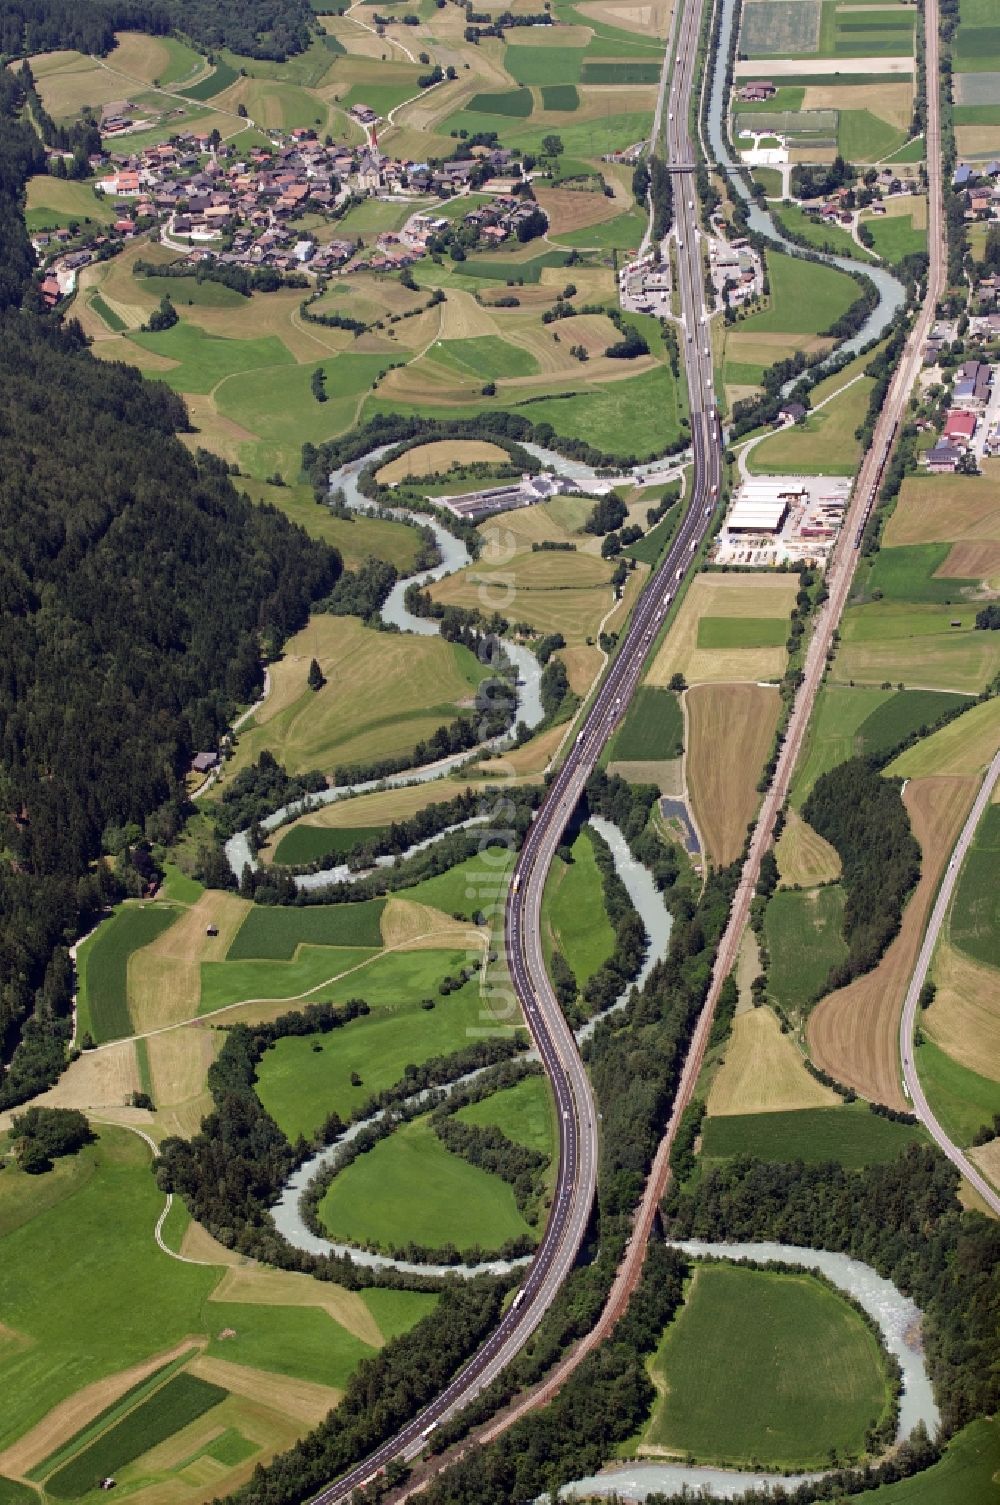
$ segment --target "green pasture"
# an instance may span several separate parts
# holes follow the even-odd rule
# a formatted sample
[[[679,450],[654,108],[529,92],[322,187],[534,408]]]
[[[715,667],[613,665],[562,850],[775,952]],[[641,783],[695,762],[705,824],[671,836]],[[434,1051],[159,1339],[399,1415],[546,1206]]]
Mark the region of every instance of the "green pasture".
[[[779,197],[782,189],[782,177],[779,169],[766,167],[757,167],[752,170],[751,175],[754,181],[763,186],[768,197],[772,199]]]
[[[624,723],[614,737],[612,755],[614,759],[639,761],[672,759],[680,756],[683,751],[683,717],[680,704],[673,691],[643,684],[632,698]]]
[[[727,1159],[744,1155],[765,1161],[820,1163],[833,1160],[851,1170],[894,1160],[911,1144],[922,1142],[922,1133],[917,1127],[894,1122],[871,1113],[865,1104],[856,1101],[853,1105],[706,1118],[703,1125],[702,1155],[706,1161]]]
[[[585,49],[578,47],[541,47],[508,42],[504,55],[504,68],[519,85],[570,85],[580,82]],[[473,110],[481,108],[476,101],[495,96],[474,96],[468,107]],[[530,110],[508,112],[528,115]]]
[[[352,424],[362,396],[371,389],[381,373],[388,369],[392,357],[388,355],[344,353],[306,364],[289,364],[291,359],[282,343],[269,337],[261,342],[222,342],[275,345],[283,357],[272,363],[261,361],[231,373],[232,379],[220,383],[212,393],[220,413],[258,436],[260,444],[243,448],[257,455],[260,469],[273,469],[274,458],[285,456],[287,470],[292,468],[305,441],[318,443]],[[317,403],[310,387],[315,370],[322,369],[326,378],[327,402]],[[276,375],[275,365],[283,368]]]
[[[558,855],[553,862],[545,887],[542,908],[542,928],[543,944],[550,955],[553,949],[558,949],[570,967],[581,990],[588,979],[614,953],[615,941],[613,929],[605,911],[601,876],[597,866],[590,834],[585,826],[575,838],[571,850],[573,861],[567,864]]]
[[[561,84],[545,84],[541,85],[542,104],[545,111],[562,112],[573,112],[579,108],[580,100],[579,95],[574,83],[563,83]]]
[[[82,1039],[88,1033],[97,1044],[130,1035],[133,1027],[128,1008],[127,983],[128,960],[132,953],[151,943],[179,918],[183,911],[171,906],[130,902],[118,907],[78,949],[78,1037]]]
[[[852,279],[837,269],[768,249],[766,258],[770,288],[770,306],[739,322],[738,329],[743,332],[806,334],[822,334],[856,301],[859,291]],[[793,4],[801,4],[804,0],[788,0]]]
[[[15,1480],[0,1475],[0,1505],[37,1505],[39,1495],[31,1487]]]
[[[401,228],[412,209],[411,203],[395,204],[381,199],[367,198],[362,203],[352,206],[344,217],[337,224],[337,233],[346,237],[372,235],[386,231],[395,231]]]
[[[122,1468],[222,1402],[228,1395],[227,1391],[186,1372],[180,1372],[91,1443],[46,1481],[46,1492],[58,1499],[73,1499],[90,1492],[96,1480],[116,1473]]]
[[[993,24],[975,25],[962,24],[959,28],[953,43],[955,72],[989,72],[1000,71],[1000,24],[996,24],[996,13],[994,9],[990,17]]]
[[[856,754],[856,735],[860,726],[884,703],[889,700],[893,692],[869,687],[860,688],[834,685],[826,683],[821,690],[809,724],[803,751],[794,773],[791,794],[792,803],[799,808],[819,777]]]
[[[301,824],[293,827],[282,836],[275,850],[274,861],[280,864],[299,865],[341,856],[359,843],[371,841],[383,834],[386,826],[337,828],[330,828]]]
[[[222,54],[234,68],[253,78],[269,79],[296,84],[309,89],[316,88],[330,71],[333,59],[325,34],[316,34],[305,52],[284,57],[280,60],[261,59],[239,54],[225,49]],[[414,76],[419,71],[414,65],[385,63],[383,67],[386,71],[404,69]]]
[[[768,976],[769,990],[776,1002],[787,1012],[806,1008],[822,990],[831,968],[846,957],[847,949],[842,932],[845,893],[838,883],[807,890],[778,890],[767,905],[765,925],[770,961]]]
[[[835,679],[874,683],[908,681],[955,691],[977,692],[993,679],[1000,667],[1000,645],[992,641],[997,635],[974,630],[975,601],[957,599],[961,582],[952,582],[952,605],[887,600],[848,607],[842,620],[842,644],[832,672]],[[884,550],[878,558],[904,550]],[[914,569],[911,579],[918,583],[920,573]],[[928,590],[934,589],[939,582],[929,582]]]
[[[841,109],[839,113],[838,134],[838,147],[841,154],[850,153],[850,160],[862,163],[880,161],[905,143],[908,132],[888,122],[866,109]]]
[[[472,132],[494,130],[506,146],[537,154],[541,152],[542,140],[548,134],[558,134],[563,143],[565,156],[590,160],[626,146],[649,134],[649,114],[638,111],[624,111],[599,115],[584,119],[574,118],[559,121],[556,130],[551,123],[531,117],[523,122],[508,115],[479,112],[466,108],[446,118],[438,130],[444,134],[463,129]],[[560,78],[559,50],[539,47],[534,53],[546,73],[542,83],[576,83],[576,76]],[[550,70],[550,57],[555,76]]]
[[[928,730],[947,712],[959,706],[971,704],[968,697],[944,692],[920,690],[903,690],[893,694],[868,715],[857,729],[857,749],[866,756],[879,755],[888,752],[913,733]]]
[[[533,98],[529,88],[519,88],[512,90],[489,93],[478,93],[470,99],[467,108],[477,113],[509,116],[513,118],[526,118],[531,115],[533,108]]]
[[[920,1080],[933,1112],[949,1136],[961,1146],[969,1145],[977,1130],[990,1122],[1000,1111],[1000,1082],[980,1075],[960,1064],[925,1036],[922,1042],[915,1048],[914,1059]]]
[[[600,223],[566,232],[550,231],[550,238],[559,244],[578,249],[591,249],[600,251],[637,249],[641,242],[649,218],[642,207],[635,205],[631,209]]]
[[[492,847],[479,852],[443,872],[399,891],[401,898],[429,905],[457,918],[470,920],[479,912],[501,914],[508,873],[513,861],[513,854],[505,847]]]
[[[947,558],[953,545],[947,542],[880,548],[868,578],[866,594],[892,601],[951,605],[979,583],[975,580],[945,577],[937,578],[935,574]]]
[[[950,924],[951,939],[958,948],[977,960],[993,966],[1000,966],[1000,804],[988,806],[976,832],[972,846],[963,865],[955,898]]]
[[[412,571],[420,543],[418,532],[406,524],[353,514],[348,517],[335,516],[327,506],[317,503],[312,487],[306,483],[277,486],[241,475],[237,486],[254,500],[275,506],[312,536],[319,538],[337,548],[341,554],[346,568],[357,568],[368,556],[386,560],[404,574]]]
[[[0,1345],[0,1381],[5,1399],[0,1418],[0,1447],[6,1447],[79,1389],[171,1349],[191,1334],[218,1332],[224,1324],[219,1306],[209,1300],[223,1273],[222,1268],[180,1262],[159,1249],[152,1234],[164,1200],[150,1172],[150,1149],[125,1128],[100,1125],[99,1139],[43,1176],[30,1176],[9,1164],[0,1176],[0,1303],[8,1329],[17,1337]],[[273,1308],[244,1304],[234,1325],[251,1342],[255,1333],[275,1332],[279,1323]],[[331,1374],[342,1367],[340,1354],[356,1354],[356,1340],[321,1311]],[[295,1344],[284,1349],[281,1371],[313,1378],[311,1360],[298,1369]]]
[[[159,300],[166,293],[178,309],[187,306],[212,307],[250,307],[250,301],[235,289],[214,281],[206,280],[200,282],[195,278],[169,278],[144,276],[135,280],[137,288]]]
[[[282,1038],[266,1053],[257,1070],[257,1091],[262,1103],[290,1140],[313,1135],[332,1111],[347,1120],[372,1097],[403,1079],[409,1066],[419,1066],[432,1057],[451,1054],[493,1027],[485,1014],[478,976],[444,997],[438,991],[438,983],[451,970],[452,976],[469,956],[445,952],[428,951],[405,954],[403,974],[396,1000],[380,1005],[375,1012],[325,1034]],[[355,987],[358,996],[367,996],[363,983]],[[420,1007],[424,998],[434,1003],[430,1010]],[[352,1085],[352,1073],[361,1078],[360,1086]]]
[[[248,1326],[245,1321],[246,1303],[212,1303],[212,1318],[215,1332],[232,1329],[236,1336],[210,1341],[208,1356],[343,1389],[362,1359],[373,1357],[374,1349],[355,1335],[341,1328],[322,1308],[285,1306],[260,1308],[254,1311],[254,1321]],[[436,1297],[423,1298],[431,1308]]]
[[[550,1088],[545,1076],[533,1075],[478,1102],[458,1110],[456,1117],[469,1124],[497,1127],[512,1141],[549,1156],[555,1156],[557,1138],[554,1105]]]
[[[237,1003],[262,1000],[287,1000],[290,1006],[332,997],[337,978],[350,983],[346,996],[362,996],[362,981],[369,971],[365,965],[380,955],[379,950],[360,948],[302,945],[292,960],[248,960],[201,963],[199,1013],[208,1014]]]
[[[745,648],[750,649],[779,646],[785,642],[788,632],[788,622],[781,618],[720,617],[700,617],[698,624],[697,645],[699,649],[712,650],[726,650],[734,648]]]
[[[978,125],[995,126],[1000,125],[1000,103],[992,104],[962,105],[953,107],[954,125]],[[974,78],[979,75],[966,75]]]
[[[25,220],[29,233],[67,227],[71,221],[102,226],[110,225],[116,216],[107,196],[96,191],[92,184],[56,178],[45,173],[29,179],[27,186],[27,205]]]
[[[844,391],[822,406],[812,409],[801,423],[783,427],[751,450],[747,458],[749,471],[756,474],[791,474],[814,473],[853,476],[860,460],[860,446],[856,432],[866,417],[872,383],[869,377],[848,385],[845,378]]]
[[[206,395],[226,379],[241,373],[264,368],[274,393],[283,389],[292,373],[284,370],[280,382],[275,380],[275,368],[292,368],[296,364],[286,346],[273,335],[247,339],[232,339],[210,334],[199,326],[182,319],[170,329],[157,333],[130,332],[128,339],[143,348],[177,362],[176,366],[158,373],[158,377],[179,392]],[[173,292],[164,280],[163,292]]]
[[[927,250],[927,230],[914,227],[913,215],[896,215],[872,219],[867,221],[875,249],[879,255],[888,262],[897,263],[907,256]],[[996,119],[1000,124],[1000,110]]]
[[[533,1233],[517,1208],[510,1185],[453,1154],[444,1147],[425,1118],[408,1123],[361,1156],[336,1177],[319,1205],[319,1217],[332,1238],[348,1242],[398,1247],[412,1242],[433,1248],[452,1244],[461,1251],[497,1248],[512,1238]]]
[[[385,82],[366,82],[351,85],[339,99],[340,108],[347,110],[358,104],[366,104],[375,111],[377,115],[384,118],[393,109],[420,92],[416,80],[420,70],[407,72],[406,77],[396,75],[400,69],[410,70],[410,65],[394,65],[388,61],[381,64],[387,74]],[[345,76],[349,67],[349,59],[345,58],[341,62]]]
[[[659,80],[662,65],[657,61],[620,60],[584,62],[579,79],[583,85],[656,85]]]
[[[636,543],[625,547],[623,553],[652,567],[656,564],[673,535],[678,519],[676,507],[672,509]]]
[[[662,452],[663,447],[680,436],[680,415],[686,410],[685,398],[666,365],[614,382],[579,383],[575,388],[518,399],[516,389],[460,407],[435,409],[435,416],[445,421],[452,417],[467,418],[476,410],[503,410],[522,414],[536,424],[551,423],[556,433],[567,437],[584,439],[611,455],[644,457]],[[375,396],[364,403],[362,417],[366,420],[379,414],[419,415],[425,412],[420,406]]]
[[[528,351],[496,335],[481,335],[464,339],[440,340],[430,349],[433,360],[476,380],[511,378],[537,374],[539,367],[536,358]]]
[[[865,1431],[880,1419],[888,1404],[888,1386],[879,1342],[854,1308],[810,1274],[785,1274],[721,1265],[697,1266],[684,1306],[665,1334],[650,1367],[660,1390],[645,1436],[647,1443],[712,1461],[742,1466],[817,1467],[826,1464],[832,1447],[841,1455],[863,1453]]]
[[[380,922],[386,901],[380,898],[356,903],[297,907],[279,906],[254,906],[247,914],[227,954],[228,962],[253,958],[290,961],[300,945],[377,948],[382,944]]]

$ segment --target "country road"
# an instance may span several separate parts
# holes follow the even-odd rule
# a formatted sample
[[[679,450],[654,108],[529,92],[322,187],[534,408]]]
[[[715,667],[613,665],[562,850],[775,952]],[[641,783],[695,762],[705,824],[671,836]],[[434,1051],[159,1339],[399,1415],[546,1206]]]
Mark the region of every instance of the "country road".
[[[990,764],[976,799],[955,846],[939,890],[904,1001],[899,1034],[903,1079],[915,1112],[943,1153],[947,1156],[995,1214],[1000,1216],[1000,1195],[945,1132],[931,1109],[919,1078],[913,1054],[913,1044],[919,996],[926,979],[933,953],[965,859],[1000,776],[1000,750]]]

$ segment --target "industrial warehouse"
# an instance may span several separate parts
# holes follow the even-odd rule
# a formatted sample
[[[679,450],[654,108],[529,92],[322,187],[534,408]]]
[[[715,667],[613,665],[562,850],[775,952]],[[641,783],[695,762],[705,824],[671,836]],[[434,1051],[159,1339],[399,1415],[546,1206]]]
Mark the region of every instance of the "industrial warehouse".
[[[842,526],[851,488],[850,478],[822,476],[757,476],[746,479],[735,493],[713,551],[714,563],[768,568],[788,564],[811,563],[824,567]]]

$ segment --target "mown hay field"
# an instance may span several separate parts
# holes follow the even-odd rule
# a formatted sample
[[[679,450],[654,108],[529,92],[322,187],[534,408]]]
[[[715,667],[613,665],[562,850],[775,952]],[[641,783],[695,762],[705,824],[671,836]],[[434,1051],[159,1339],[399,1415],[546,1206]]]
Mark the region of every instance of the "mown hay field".
[[[797,1110],[816,1107],[836,1106],[839,1101],[837,1095],[810,1076],[806,1070],[800,1053],[790,1036],[782,1033],[776,1016],[770,1008],[763,1006],[738,1013],[725,1049],[725,1059],[713,1081],[707,1103],[709,1116],[725,1116]]]
[[[934,957],[931,975],[937,989],[933,1004],[921,1014],[921,1029],[948,1055],[968,1069],[1000,1081],[1000,969],[976,961],[959,951],[946,936],[940,941]]]
[[[460,441],[438,441],[416,446],[378,470],[376,479],[382,484],[389,485],[406,479],[448,472],[453,465],[465,465],[480,462],[507,464],[509,456],[498,445],[485,441],[464,440]]]
[[[818,884],[834,882],[841,874],[841,860],[836,850],[805,821],[794,808],[789,807],[783,830],[775,848],[780,874],[780,887],[811,887]]]
[[[748,825],[760,800],[756,784],[771,747],[780,707],[778,689],[750,684],[701,684],[686,692],[686,705],[689,739],[685,762],[686,780],[693,810],[708,858],[719,867],[733,861],[741,850]]]
[[[698,647],[701,618],[773,618],[788,621],[798,586],[797,577],[763,574],[700,574],[691,582],[679,611],[656,656],[645,682],[666,687],[674,673],[681,672],[690,684],[737,680],[756,681],[780,678],[787,658],[783,642],[778,646],[755,648],[732,646],[725,649],[706,649]]]
[[[445,604],[479,609],[487,613],[495,609],[511,620],[529,623],[538,633],[562,632],[568,644],[578,644],[596,635],[598,627],[615,600],[610,581],[613,565],[595,555],[576,551],[494,551],[486,548],[479,560],[430,587],[432,598]]]
[[[468,706],[485,671],[468,649],[433,637],[380,633],[366,627],[356,619],[319,614],[286,644],[282,657],[271,669],[272,693],[248,726],[240,732],[235,755],[226,770],[232,776],[269,748],[291,773],[317,768],[326,769],[402,753],[456,716],[460,706]],[[311,659],[316,658],[327,683],[316,693],[305,682]]]
[[[899,1012],[941,874],[974,797],[976,782],[968,777],[953,775],[911,779],[902,795],[922,854],[921,877],[905,908],[900,930],[875,969],[824,998],[810,1014],[807,1030],[810,1053],[816,1064],[863,1096],[903,1111],[908,1107],[901,1089],[898,1038]]]

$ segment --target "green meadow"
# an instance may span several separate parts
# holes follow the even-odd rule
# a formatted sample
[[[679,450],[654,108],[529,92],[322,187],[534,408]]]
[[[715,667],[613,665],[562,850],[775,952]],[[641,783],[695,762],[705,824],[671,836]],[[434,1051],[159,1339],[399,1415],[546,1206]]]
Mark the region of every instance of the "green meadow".
[[[614,952],[614,933],[605,911],[601,878],[589,832],[585,826],[575,838],[571,850],[573,862],[567,863],[557,856],[552,865],[543,896],[542,923],[543,944],[550,956],[554,949],[558,949],[570,967],[580,988]]]
[[[79,981],[77,1034],[81,1039],[88,1033],[97,1044],[131,1034],[133,1028],[128,1008],[127,985],[128,960],[132,953],[151,943],[180,917],[182,910],[170,906],[130,902],[118,907],[111,918],[101,923],[95,932],[79,947],[77,961]]]
[[[893,1160],[912,1143],[922,1142],[922,1132],[914,1126],[896,1123],[871,1113],[866,1104],[858,1102],[853,1105],[706,1118],[703,1125],[702,1154],[706,1162],[746,1155],[765,1161],[803,1161],[810,1165],[834,1160],[850,1170]]]
[[[319,1217],[333,1239],[396,1248],[412,1242],[435,1249],[451,1243],[462,1252],[474,1248],[497,1249],[510,1239],[533,1232],[515,1205],[512,1187],[447,1150],[424,1118],[409,1122],[353,1162],[334,1179],[319,1205]]]
[[[842,935],[844,892],[839,883],[806,890],[780,890],[771,897],[766,910],[765,927],[771,963],[768,974],[769,989],[775,1001],[787,1012],[805,1009],[823,989],[831,968],[846,957],[847,948]]]
[[[374,1012],[326,1034],[282,1038],[266,1053],[257,1070],[257,1092],[264,1106],[290,1139],[313,1135],[332,1111],[347,1119],[372,1097],[404,1078],[408,1067],[420,1065],[432,1057],[451,1054],[491,1029],[484,1011],[478,976],[444,997],[438,991],[438,982],[456,965],[456,954],[429,951],[409,954],[403,961],[418,961],[418,966],[400,968],[400,987],[395,1001],[380,1003]],[[360,976],[356,988],[357,996],[368,996]],[[432,1003],[430,1010],[421,1006],[426,999]]]
[[[879,1343],[859,1314],[836,1293],[809,1274],[792,1275],[721,1265],[698,1265],[683,1308],[665,1334],[650,1367],[660,1390],[644,1440],[654,1445],[704,1460],[741,1466],[812,1467],[825,1465],[832,1447],[841,1455],[863,1453],[865,1431],[880,1418],[888,1405],[888,1388]]]

